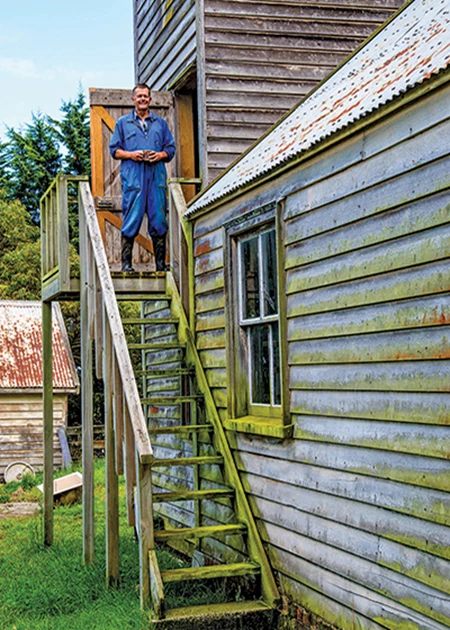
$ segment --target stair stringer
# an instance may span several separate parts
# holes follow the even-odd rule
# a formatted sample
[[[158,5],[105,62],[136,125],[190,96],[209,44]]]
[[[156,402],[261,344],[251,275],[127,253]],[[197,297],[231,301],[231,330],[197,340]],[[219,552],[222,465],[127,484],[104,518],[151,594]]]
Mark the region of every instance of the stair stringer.
[[[244,523],[247,527],[248,536],[247,541],[247,550],[249,557],[261,566],[261,588],[263,599],[270,607],[275,607],[280,597],[271,566],[263,544],[237,468],[204,371],[195,343],[194,337],[188,323],[174,279],[171,273],[166,274],[166,293],[171,296],[171,307],[173,315],[179,318],[179,326],[178,333],[180,342],[186,343],[186,361],[194,366],[197,385],[204,398],[206,416],[208,421],[213,425],[216,447],[224,459],[226,480],[228,484],[235,489],[235,503],[238,520]]]

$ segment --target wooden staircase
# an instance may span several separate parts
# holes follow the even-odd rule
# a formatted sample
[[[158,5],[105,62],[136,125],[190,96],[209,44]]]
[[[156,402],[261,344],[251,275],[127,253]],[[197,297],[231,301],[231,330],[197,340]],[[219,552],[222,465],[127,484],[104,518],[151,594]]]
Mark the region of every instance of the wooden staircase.
[[[99,225],[94,199],[86,179],[58,176],[45,194],[41,202],[44,357],[44,423],[45,427],[44,540],[48,546],[53,540],[52,423],[52,300],[80,300],[82,384],[83,522],[83,561],[88,565],[94,562],[94,490],[93,371],[104,385],[106,537],[106,580],[112,587],[120,581],[119,518],[119,477],[124,475],[128,524],[136,529],[139,556],[139,592],[142,609],[151,610],[153,625],[161,628],[241,630],[248,628],[263,630],[273,627],[272,616],[279,596],[274,577],[225,434],[184,310],[195,313],[192,227],[183,219],[186,207],[180,181],[169,186],[171,273],[112,273]],[[226,580],[231,596],[223,603],[212,602],[187,608],[171,602],[171,589],[206,579],[216,585]],[[80,268],[69,265],[69,187],[78,185]],[[159,566],[156,545],[169,545],[192,556],[199,566]],[[120,304],[127,302],[140,304],[139,310]],[[129,331],[141,331],[127,341]]]
[[[141,382],[141,400],[155,457],[151,465],[153,485],[152,499],[155,517],[153,536],[156,545],[168,545],[201,559],[201,566],[187,566],[160,570],[157,549],[151,549],[148,556],[152,607],[152,625],[162,629],[228,628],[232,630],[251,628],[261,630],[272,628],[274,605],[277,593],[273,577],[242,487],[224,433],[217,435],[219,418],[203,372],[173,279],[168,273],[166,294],[146,294],[129,292],[116,294],[118,301],[137,301],[140,305],[140,315],[121,319],[125,330],[140,330],[140,342],[135,339],[127,344],[134,361],[136,380]],[[170,607],[170,584],[199,580],[229,581],[232,601],[185,607]],[[112,273],[114,282],[124,274]],[[226,563],[217,563],[220,556],[225,556]],[[242,597],[247,589],[251,597]]]

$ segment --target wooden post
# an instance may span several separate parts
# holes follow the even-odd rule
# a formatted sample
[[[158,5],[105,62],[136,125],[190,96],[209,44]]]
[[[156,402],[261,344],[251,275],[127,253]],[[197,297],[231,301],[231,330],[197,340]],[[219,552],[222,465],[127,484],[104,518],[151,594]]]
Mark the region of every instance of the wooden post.
[[[90,312],[89,306],[92,302],[91,294],[93,289],[89,286],[90,270],[91,265],[84,213],[81,208],[80,217],[80,264],[81,272],[80,295],[81,360],[82,373],[81,384],[82,410],[82,458],[83,480],[83,560],[86,565],[94,562],[94,447],[93,424],[93,369],[91,323],[92,314]]]
[[[44,544],[50,547],[53,543],[53,392],[52,369],[52,302],[42,302],[42,356],[43,366],[42,370],[43,374],[43,428],[44,450]]]
[[[111,332],[106,312],[103,310],[103,330],[104,348],[103,359],[104,389],[105,395],[104,399],[105,413],[105,480],[106,502],[106,578],[108,586],[117,586],[119,578],[119,517],[118,494],[118,477],[116,473],[115,456],[115,441],[113,419],[113,352]]]
[[[149,609],[151,605],[150,588],[149,551],[154,549],[154,537],[152,503],[152,487],[151,466],[140,462],[138,454],[136,452],[137,486],[137,498],[139,503],[138,512],[139,516],[138,521],[139,553],[140,575],[140,600],[142,609]]]
[[[126,493],[127,515],[128,525],[132,527],[136,527],[136,520],[134,500],[134,488],[136,484],[135,446],[135,441],[127,404],[125,399],[123,396],[124,407],[123,411],[124,421],[124,468],[126,483]]]

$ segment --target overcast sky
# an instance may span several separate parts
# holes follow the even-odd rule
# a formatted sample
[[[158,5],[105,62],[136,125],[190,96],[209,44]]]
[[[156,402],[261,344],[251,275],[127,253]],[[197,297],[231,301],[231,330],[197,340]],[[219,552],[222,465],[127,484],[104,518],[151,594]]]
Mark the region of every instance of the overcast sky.
[[[3,0],[0,24],[0,136],[4,136],[5,125],[16,127],[31,121],[31,112],[41,111],[58,118],[61,99],[70,100],[76,96],[80,81],[87,95],[88,87],[131,88],[134,80],[132,14],[132,0]]]

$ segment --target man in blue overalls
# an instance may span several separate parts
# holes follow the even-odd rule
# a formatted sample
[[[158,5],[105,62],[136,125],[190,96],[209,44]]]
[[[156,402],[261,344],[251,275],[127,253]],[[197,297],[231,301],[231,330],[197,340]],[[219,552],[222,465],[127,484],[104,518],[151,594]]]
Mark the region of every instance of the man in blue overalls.
[[[113,158],[121,160],[120,174],[122,185],[122,209],[123,213],[122,236],[122,271],[133,271],[132,262],[132,252],[134,240],[138,233],[145,213],[148,218],[148,228],[153,244],[157,271],[165,271],[166,234],[168,229],[166,214],[166,169],[164,163],[171,161],[175,153],[175,144],[171,133],[165,120],[149,111],[151,100],[150,88],[145,84],[138,84],[133,90],[132,101],[135,108],[130,114],[118,118],[110,144],[110,152]]]

